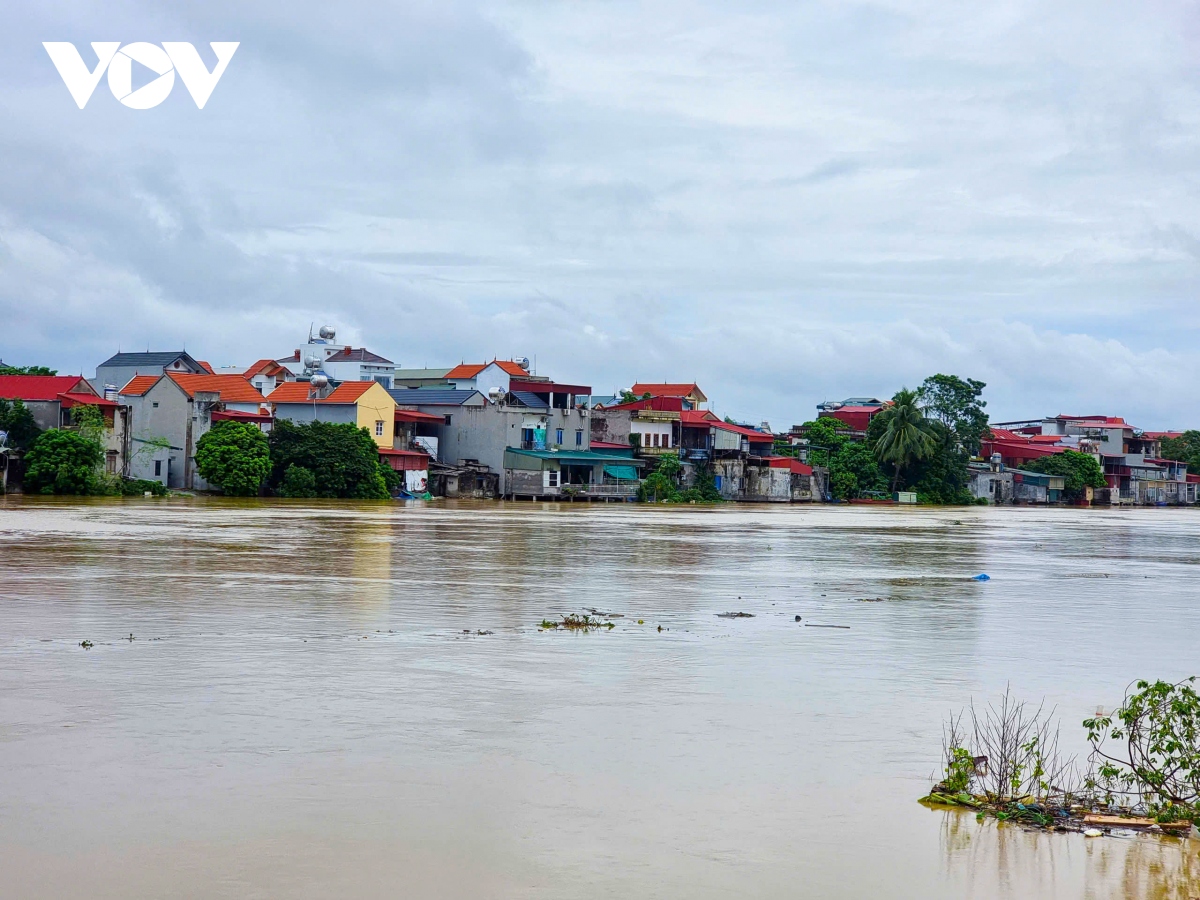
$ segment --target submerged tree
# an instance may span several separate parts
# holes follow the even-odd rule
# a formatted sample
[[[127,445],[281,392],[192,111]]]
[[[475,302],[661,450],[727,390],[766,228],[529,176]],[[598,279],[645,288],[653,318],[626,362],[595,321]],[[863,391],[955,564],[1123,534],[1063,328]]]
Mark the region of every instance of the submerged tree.
[[[218,422],[198,440],[195,457],[198,474],[207,481],[221,488],[224,493],[233,496],[256,496],[271,469],[270,454],[267,437],[260,429],[249,423],[227,420]]]
[[[315,422],[298,425],[288,420],[278,420],[268,438],[271,464],[270,486],[278,492],[282,486],[288,469],[292,466],[307,470],[314,478],[314,495],[318,497],[360,499],[386,499],[390,497],[385,476],[379,463],[378,446],[367,430],[348,423]]]
[[[1107,484],[1103,471],[1093,455],[1070,450],[1066,450],[1061,453],[1046,456],[1027,462],[1022,466],[1026,470],[1064,477],[1064,491],[1068,501],[1080,500],[1085,496],[1086,488],[1105,488]]]
[[[873,448],[876,458],[882,462],[890,463],[895,469],[892,486],[895,492],[903,471],[932,454],[936,446],[936,439],[931,422],[925,416],[918,392],[904,388],[895,394],[891,405],[883,409],[875,418],[879,420],[880,436]]]
[[[26,467],[24,479],[25,490],[29,493],[82,495],[92,493],[97,489],[97,471],[103,457],[103,451],[99,442],[78,432],[62,430],[51,430],[42,433],[25,456]]]

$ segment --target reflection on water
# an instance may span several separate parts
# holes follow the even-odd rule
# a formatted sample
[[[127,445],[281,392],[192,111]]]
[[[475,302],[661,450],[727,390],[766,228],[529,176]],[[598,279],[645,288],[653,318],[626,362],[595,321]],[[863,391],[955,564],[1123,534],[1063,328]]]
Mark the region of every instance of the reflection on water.
[[[55,499],[0,502],[0,897],[288,896],[571,897],[1200,897],[1196,842],[1032,833],[917,804],[937,763],[943,714],[1004,689],[1058,706],[1069,750],[1081,750],[1080,719],[1119,698],[1131,678],[1192,675],[1200,614],[1198,519],[1193,510],[928,510],[743,507],[709,510],[525,504],[360,504],[196,500],[79,502]],[[541,618],[590,607],[624,613],[612,633],[540,633]],[[754,619],[719,619],[715,613],[738,609]]]
[[[1200,889],[1200,847],[1196,840],[1183,840],[1168,836],[1130,835],[1090,839],[1078,834],[1044,833],[990,820],[979,824],[972,812],[939,809],[932,812],[942,819],[942,843],[947,881],[959,885],[968,897],[1013,896],[1084,896],[1098,900],[1137,898],[1148,900],[1193,900]]]

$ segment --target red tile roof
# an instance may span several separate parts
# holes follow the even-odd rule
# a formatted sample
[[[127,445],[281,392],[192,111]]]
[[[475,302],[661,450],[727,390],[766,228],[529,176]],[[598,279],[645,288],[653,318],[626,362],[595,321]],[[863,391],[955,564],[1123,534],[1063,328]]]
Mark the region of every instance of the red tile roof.
[[[206,362],[208,361],[197,360],[198,365],[206,372],[211,375],[215,373],[210,363]]]
[[[313,402],[310,393],[311,387],[308,381],[298,381],[281,383],[269,396],[269,402],[276,404]],[[354,404],[375,382],[342,382],[326,397],[317,401],[321,403]]]
[[[640,410],[645,409],[661,411],[674,411],[683,412],[683,399],[679,397],[652,397],[635,400],[627,403],[623,403],[606,406],[607,410],[619,409]]]
[[[511,376],[522,377],[527,377],[530,373],[515,362],[510,360],[493,360],[492,363],[474,364],[461,364],[451,369],[443,378],[450,379],[460,379],[464,380],[474,378],[485,368],[493,363]]]
[[[142,396],[163,376],[159,375],[136,375],[123,387],[117,393],[128,396]]]
[[[263,395],[241,375],[216,375],[184,374],[170,372],[165,376],[171,379],[190,397],[194,397],[196,392],[217,392],[222,402],[246,403],[251,402],[259,403],[264,400]]]
[[[681,424],[694,427],[699,426],[710,425],[715,422],[720,422],[720,419],[715,414],[708,410],[685,410],[681,412]]]
[[[96,393],[82,376],[1,375],[0,380],[0,398],[9,399],[20,399],[24,401],[55,401],[59,394],[79,389],[82,383],[82,393]]]
[[[264,374],[270,376],[289,371],[274,360],[270,359],[262,359],[257,361],[243,373],[244,377],[249,378],[255,375]]]
[[[1172,439],[1182,437],[1183,432],[1173,431],[1144,431],[1143,437],[1154,440]]]
[[[372,381],[343,382],[337,386],[333,392],[322,401],[328,403],[354,403],[368,390],[378,382]]]
[[[695,383],[684,384],[680,383],[635,383],[631,389],[632,393],[639,397],[647,393],[655,397],[686,397],[695,394],[704,400],[704,396]]]

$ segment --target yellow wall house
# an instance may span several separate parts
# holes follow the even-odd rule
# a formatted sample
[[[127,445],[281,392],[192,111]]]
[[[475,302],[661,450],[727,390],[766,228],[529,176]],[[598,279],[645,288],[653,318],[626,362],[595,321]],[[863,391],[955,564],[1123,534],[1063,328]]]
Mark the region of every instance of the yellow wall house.
[[[272,393],[269,399],[277,419],[289,419],[298,424],[313,421],[350,422],[367,429],[379,447],[389,449],[394,445],[395,402],[385,388],[377,382],[343,382],[325,397],[317,397],[308,383],[301,381],[281,384]]]
[[[359,427],[366,428],[379,447],[391,449],[393,442],[395,413],[396,407],[395,402],[385,388],[377,382],[343,382],[323,401],[327,403],[353,403],[357,410],[356,422]]]

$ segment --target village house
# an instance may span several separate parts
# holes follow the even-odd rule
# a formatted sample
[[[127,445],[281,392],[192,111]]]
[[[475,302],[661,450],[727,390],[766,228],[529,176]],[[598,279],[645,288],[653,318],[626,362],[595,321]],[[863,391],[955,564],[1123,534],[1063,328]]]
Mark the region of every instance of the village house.
[[[278,385],[268,399],[277,420],[289,420],[297,425],[318,421],[332,423],[348,423],[367,430],[380,448],[393,450],[395,439],[396,405],[391,395],[379,381],[344,381],[335,387],[329,385],[315,386],[307,381],[294,381]]]
[[[697,410],[703,408],[708,399],[695,383],[639,383],[634,384],[630,391],[635,398],[643,398],[647,396],[658,398],[671,398],[681,400],[683,410]]]
[[[278,385],[288,381],[293,381],[297,378],[291,371],[274,360],[268,359],[261,359],[243,371],[242,375],[264,396],[268,396]]]
[[[157,481],[171,488],[190,490],[206,490],[211,487],[196,473],[195,452],[198,441],[218,421],[229,419],[249,422],[264,430],[269,430],[272,419],[261,394],[242,375],[213,375],[170,372],[135,376],[119,389],[119,401],[130,408],[130,450],[127,471],[130,477]]]
[[[357,348],[336,343],[336,330],[329,326],[322,326],[316,336],[310,333],[307,343],[289,356],[274,361],[298,378],[308,379],[314,374],[321,374],[334,382],[357,382],[376,381],[386,389],[394,388],[395,363],[364,348]]]
[[[137,375],[153,375],[160,376],[169,372],[180,374],[206,374],[206,366],[184,351],[174,351],[119,352],[97,366],[96,375],[92,382],[97,392],[114,400],[115,392]]]
[[[0,399],[21,400],[31,414],[36,425],[43,430],[74,427],[73,410],[81,405],[97,408],[105,421],[101,441],[104,452],[104,469],[109,475],[120,475],[125,471],[128,449],[128,410],[113,397],[103,398],[83,376],[0,375]]]

